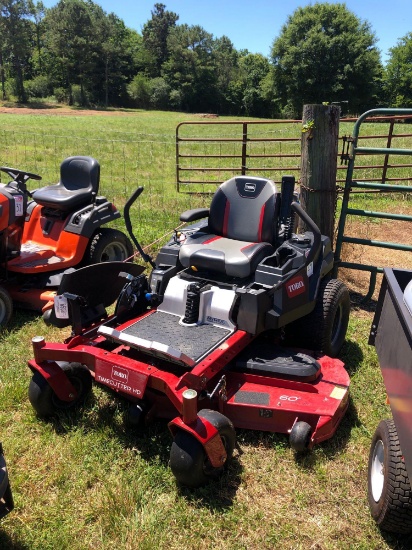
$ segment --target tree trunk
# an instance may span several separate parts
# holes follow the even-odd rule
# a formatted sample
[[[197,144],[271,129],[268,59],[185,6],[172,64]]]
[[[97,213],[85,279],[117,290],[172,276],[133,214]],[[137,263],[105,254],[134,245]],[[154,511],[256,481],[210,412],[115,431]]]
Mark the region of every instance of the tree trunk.
[[[5,74],[3,62],[3,56],[1,48],[0,49],[0,78],[1,82],[2,98],[4,100],[6,99],[5,82]]]
[[[336,194],[337,157],[338,147],[339,119],[340,110],[339,106],[311,105],[305,105],[303,109],[301,147],[301,205],[318,226],[322,234],[328,236],[333,242],[335,216]],[[307,229],[300,220],[299,227],[303,231]]]

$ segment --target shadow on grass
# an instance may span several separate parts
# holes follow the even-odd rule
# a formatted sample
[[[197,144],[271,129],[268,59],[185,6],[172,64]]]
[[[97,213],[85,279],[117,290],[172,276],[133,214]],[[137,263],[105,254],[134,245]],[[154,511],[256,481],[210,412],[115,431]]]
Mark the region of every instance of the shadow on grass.
[[[10,321],[7,326],[0,329],[0,342],[9,335],[12,331],[18,331],[24,327],[24,325],[33,321],[40,317],[41,314],[33,311],[27,310],[14,309],[13,314]]]
[[[335,433],[331,438],[323,442],[317,448],[316,445],[311,452],[301,453],[295,453],[295,461],[298,466],[307,470],[312,470],[318,462],[326,460],[332,460],[344,451],[349,441],[353,427],[359,427],[362,425],[360,421],[352,398],[349,395],[349,402],[347,411]]]
[[[167,426],[167,420],[157,419],[148,426],[141,428],[132,427],[128,426],[126,421],[129,403],[114,396],[111,401],[102,406],[98,404],[98,400],[92,393],[82,408],[68,412],[61,412],[47,421],[59,435],[64,435],[73,430],[82,430],[86,432],[97,430],[107,433],[107,437],[115,438],[123,448],[136,451],[142,459],[150,465],[159,465],[168,468],[172,438]],[[241,480],[242,467],[239,460],[240,451],[238,449],[224,470],[222,475],[215,479],[211,478],[207,486],[194,489],[189,489],[178,486],[179,494],[196,505],[216,510],[231,506]],[[103,392],[110,395],[110,391],[102,387]]]
[[[364,358],[363,352],[361,348],[356,341],[347,340],[342,348],[339,358],[344,362],[346,370],[350,376],[354,375],[360,366]]]
[[[360,293],[351,291],[350,296],[352,308],[361,310],[367,312],[375,312],[377,304],[377,300],[373,299],[369,299],[365,301],[365,295]]]
[[[179,494],[187,500],[193,506],[199,508],[207,508],[214,511],[221,511],[231,507],[237,492],[239,486],[241,482],[241,476],[243,468],[239,460],[239,457],[236,453],[229,462],[222,475],[215,479],[211,479],[207,485],[195,489],[191,489],[183,487],[178,487]]]
[[[389,548],[396,550],[410,550],[412,547],[412,535],[398,535],[393,533],[389,533],[384,531],[380,531],[381,536],[385,541]]]
[[[10,537],[7,532],[5,532],[1,527],[0,529],[0,548],[6,550],[29,550],[30,547],[27,545]]]

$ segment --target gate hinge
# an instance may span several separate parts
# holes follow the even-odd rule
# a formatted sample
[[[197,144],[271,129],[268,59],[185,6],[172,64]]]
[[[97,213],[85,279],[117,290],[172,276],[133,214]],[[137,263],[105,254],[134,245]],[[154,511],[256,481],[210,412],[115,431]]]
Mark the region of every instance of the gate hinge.
[[[353,154],[349,152],[350,150],[351,145],[355,142],[354,138],[350,136],[343,136],[342,139],[342,151],[340,157],[341,161],[341,165],[343,164],[347,165],[349,161],[353,158]]]

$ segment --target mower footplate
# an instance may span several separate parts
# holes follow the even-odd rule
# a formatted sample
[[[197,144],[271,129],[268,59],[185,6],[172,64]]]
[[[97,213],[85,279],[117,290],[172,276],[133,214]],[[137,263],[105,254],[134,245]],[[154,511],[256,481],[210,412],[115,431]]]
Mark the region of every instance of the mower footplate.
[[[291,350],[280,348],[274,348],[273,344],[265,346],[256,341],[237,357],[235,369],[238,372],[242,372],[256,374],[260,374],[264,376],[272,375],[278,378],[283,378],[305,382],[314,381],[321,374],[321,367],[319,362],[309,355]]]
[[[104,326],[100,327],[99,332],[107,338],[119,342],[148,353],[192,367],[230,336],[234,331],[208,324],[183,325],[179,323],[179,316],[159,311],[155,311],[123,329],[119,330]]]

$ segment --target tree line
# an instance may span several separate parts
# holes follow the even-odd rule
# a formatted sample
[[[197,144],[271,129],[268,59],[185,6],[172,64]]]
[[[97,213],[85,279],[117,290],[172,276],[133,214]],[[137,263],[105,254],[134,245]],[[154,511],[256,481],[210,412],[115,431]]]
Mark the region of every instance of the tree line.
[[[382,65],[375,35],[367,21],[362,21],[343,4],[322,2],[299,8],[289,16],[280,33],[274,40],[269,57],[236,48],[227,36],[216,38],[199,25],[178,24],[179,15],[167,10],[164,4],[156,3],[140,34],[113,13],[108,13],[91,0],[61,0],[49,10],[42,3],[29,0],[0,0],[0,92],[2,99],[14,98],[20,102],[47,98],[72,105],[131,107],[265,117],[300,117],[303,103],[341,102],[349,113],[359,113],[376,106],[412,106],[412,32],[400,39],[392,49],[386,66]]]

